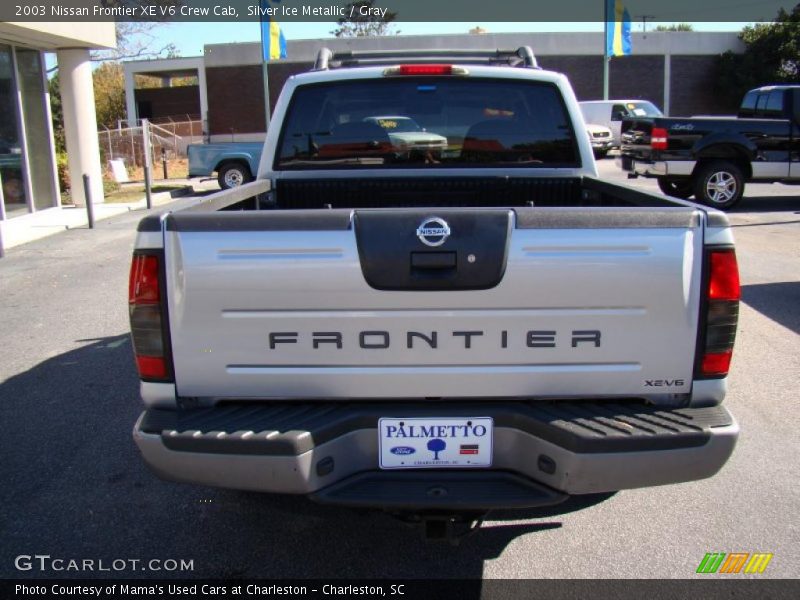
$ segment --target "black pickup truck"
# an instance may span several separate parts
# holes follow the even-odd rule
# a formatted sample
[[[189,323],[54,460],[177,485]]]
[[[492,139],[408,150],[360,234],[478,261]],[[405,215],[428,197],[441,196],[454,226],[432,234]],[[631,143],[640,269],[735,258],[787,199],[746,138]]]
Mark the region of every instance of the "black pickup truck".
[[[660,188],[665,194],[685,199],[693,195],[697,201],[724,210],[732,207],[741,200],[746,181],[800,184],[800,85],[762,87],[749,91],[744,97],[737,117],[647,118],[631,118],[623,120],[620,165],[632,177],[642,176],[656,178]]]

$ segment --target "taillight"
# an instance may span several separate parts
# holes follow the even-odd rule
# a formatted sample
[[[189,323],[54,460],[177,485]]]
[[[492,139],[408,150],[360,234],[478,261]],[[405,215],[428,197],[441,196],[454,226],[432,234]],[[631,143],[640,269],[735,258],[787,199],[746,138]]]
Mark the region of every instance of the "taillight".
[[[738,266],[734,250],[726,250],[724,251],[711,251],[709,259],[710,276],[709,281],[708,298],[711,300],[724,300],[739,301],[741,296]]]
[[[709,274],[705,292],[706,306],[704,339],[698,374],[699,378],[718,378],[727,376],[730,365],[738,320],[739,302],[741,295],[737,260],[733,249],[711,249],[708,254],[707,262]]]
[[[668,133],[666,129],[662,128],[654,127],[651,131],[651,148],[654,150],[667,150],[668,146]]]
[[[160,257],[152,254],[135,254],[132,261],[129,282],[129,312],[133,345],[140,378],[150,380],[167,380],[169,376],[167,357],[164,340],[161,295],[159,279]]]
[[[134,255],[131,267],[129,282],[129,304],[157,304],[160,298],[158,277],[159,265],[158,257],[153,255]]]
[[[404,65],[400,65],[399,75],[448,75],[452,73],[452,65],[446,64],[408,64]]]
[[[136,364],[141,378],[154,379],[161,379],[166,377],[166,363],[164,357],[158,357],[142,356],[136,355]]]
[[[701,368],[703,374],[709,376],[726,376],[729,370],[732,354],[732,350],[727,350],[729,351],[718,353],[706,353],[703,357]]]
[[[462,66],[447,64],[406,64],[387,68],[383,72],[385,76],[426,76],[457,75],[464,76],[469,74],[468,70]]]

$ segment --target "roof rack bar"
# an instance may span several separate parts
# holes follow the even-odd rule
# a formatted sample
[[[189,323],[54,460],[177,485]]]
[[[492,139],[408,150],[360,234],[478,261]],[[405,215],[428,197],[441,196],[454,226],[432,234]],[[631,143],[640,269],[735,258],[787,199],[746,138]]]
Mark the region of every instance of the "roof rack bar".
[[[326,47],[323,47],[319,50],[314,67],[314,70],[328,70],[329,66],[329,63],[333,56],[333,52]]]
[[[478,64],[482,63],[491,64],[504,64],[529,68],[539,68],[532,50],[529,46],[522,46],[516,50],[484,49],[423,49],[380,51],[351,51],[333,52],[327,48],[321,48],[316,59],[314,70],[325,70],[338,67],[371,66],[397,63],[399,61],[411,63],[422,63],[445,60],[453,62]]]
[[[517,54],[523,61],[526,67],[530,68],[539,69],[538,63],[532,50],[531,46],[522,46],[517,49]]]

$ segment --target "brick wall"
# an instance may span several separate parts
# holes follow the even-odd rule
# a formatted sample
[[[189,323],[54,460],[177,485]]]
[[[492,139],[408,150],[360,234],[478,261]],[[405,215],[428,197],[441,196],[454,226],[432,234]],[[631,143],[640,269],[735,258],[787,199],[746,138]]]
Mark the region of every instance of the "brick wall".
[[[313,63],[299,62],[274,62],[269,64],[270,93],[271,107],[274,110],[278,97],[287,79],[293,75],[309,71],[313,67]]]
[[[208,105],[208,123],[209,133],[213,135],[264,132],[265,128],[264,97],[261,65],[247,65],[232,67],[215,67],[206,69],[206,74]]]
[[[631,99],[648,99],[660,107],[663,103],[664,60],[662,56],[630,56],[611,59],[609,77],[610,98]],[[603,56],[542,56],[539,61],[543,68],[563,73],[567,75],[579,100],[597,100],[603,98]]]
[[[210,135],[218,135],[234,133],[256,133],[263,132],[265,128],[265,119],[262,68],[256,65],[248,66],[207,68],[206,73],[208,96],[208,126]],[[273,111],[284,83],[292,75],[308,71],[312,67],[312,63],[276,62],[268,65],[270,84],[269,93]]]
[[[568,77],[579,100],[602,98],[602,83],[603,79],[602,62],[602,56],[542,56],[537,60],[542,68],[562,73]]]
[[[170,117],[176,120],[185,120],[187,115],[198,119],[200,115],[200,105],[199,86],[182,86],[166,88],[149,88],[135,89],[134,94],[135,99],[140,108],[138,112],[140,117],[146,117],[156,121]],[[150,110],[148,116],[143,113],[141,103],[148,103]]]
[[[731,114],[730,101],[718,97],[719,92],[715,83],[715,76],[716,56],[673,56],[671,60],[671,98],[672,106],[670,112],[672,116],[709,115]],[[736,99],[732,102],[737,106],[740,99]]]
[[[609,98],[649,100],[663,109],[664,85],[664,56],[637,56],[614,57],[610,62],[609,85]]]

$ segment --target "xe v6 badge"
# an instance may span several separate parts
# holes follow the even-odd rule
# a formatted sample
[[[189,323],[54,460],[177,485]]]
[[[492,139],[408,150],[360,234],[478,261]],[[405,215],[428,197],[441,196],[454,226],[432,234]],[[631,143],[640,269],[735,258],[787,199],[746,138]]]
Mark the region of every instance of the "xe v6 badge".
[[[420,241],[424,244],[431,247],[438,247],[445,243],[451,233],[450,227],[443,219],[436,217],[429,217],[423,221],[417,229],[416,234]]]

